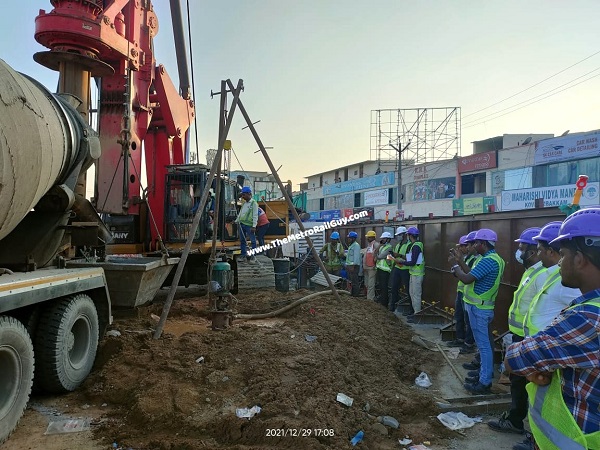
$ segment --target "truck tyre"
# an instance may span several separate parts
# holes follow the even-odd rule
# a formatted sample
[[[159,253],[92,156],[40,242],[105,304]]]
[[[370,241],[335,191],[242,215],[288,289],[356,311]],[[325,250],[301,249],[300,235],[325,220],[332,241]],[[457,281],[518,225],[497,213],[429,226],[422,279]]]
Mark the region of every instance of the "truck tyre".
[[[35,378],[36,386],[47,392],[58,393],[75,390],[85,379],[92,369],[97,350],[99,335],[99,323],[97,310],[91,298],[83,293],[57,301],[41,313],[36,333],[35,346],[36,369]]]
[[[6,316],[0,316],[0,445],[5,441],[17,425],[25,410],[32,389],[34,369],[34,352],[31,340],[24,326],[17,319]]]

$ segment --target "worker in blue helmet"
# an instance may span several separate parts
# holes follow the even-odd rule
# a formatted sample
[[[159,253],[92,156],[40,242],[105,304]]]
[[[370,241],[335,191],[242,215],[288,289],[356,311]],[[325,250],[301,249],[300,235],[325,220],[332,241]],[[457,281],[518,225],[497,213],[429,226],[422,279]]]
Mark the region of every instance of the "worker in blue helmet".
[[[336,276],[340,276],[344,255],[344,248],[340,241],[340,237],[338,232],[335,231],[330,234],[330,241],[325,244],[319,253],[327,272]]]
[[[236,220],[239,226],[241,255],[245,258],[248,263],[252,264],[256,264],[256,259],[252,253],[247,251],[247,239],[249,238],[251,243],[252,249],[256,249],[256,230],[258,219],[258,204],[252,196],[252,191],[250,187],[244,186],[241,191],[240,195],[244,202],[241,207]]]
[[[529,401],[529,423],[537,449],[600,449],[600,207],[580,209],[563,221],[555,238],[548,242],[549,234],[542,236],[549,246],[540,248],[540,252],[550,252],[553,246],[559,245],[560,260],[559,264],[560,284],[566,287],[580,290],[581,295],[576,298],[546,327],[507,348],[505,366],[509,372],[526,377],[530,382],[527,386]]]
[[[346,269],[351,286],[351,296],[359,296],[360,288],[359,273],[361,268],[362,258],[361,249],[360,245],[357,241],[358,235],[356,232],[352,231],[348,233],[347,239],[349,244],[346,259]]]

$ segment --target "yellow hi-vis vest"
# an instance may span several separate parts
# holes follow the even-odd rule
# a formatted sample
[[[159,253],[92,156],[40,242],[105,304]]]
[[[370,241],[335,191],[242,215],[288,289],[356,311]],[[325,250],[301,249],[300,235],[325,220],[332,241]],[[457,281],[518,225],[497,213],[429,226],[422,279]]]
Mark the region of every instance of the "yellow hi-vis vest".
[[[395,253],[399,254],[400,258],[405,259],[409,243],[408,241],[402,244],[398,243],[395,248],[394,251]],[[395,263],[395,267],[401,270],[409,270],[409,266],[406,266],[401,264]]]
[[[481,255],[469,255],[465,260],[465,264],[466,264],[472,269],[477,263],[481,258]],[[466,285],[462,281],[458,280],[457,287],[457,292],[462,292],[464,296],[464,290]]]
[[[533,286],[535,286],[534,282],[536,278],[548,269],[543,266],[536,267],[538,268],[530,267],[524,271],[519,286],[514,294],[513,301],[509,309],[508,316],[508,320],[509,330],[516,335],[523,337],[524,335],[524,328],[525,318],[532,303],[532,300],[527,305],[523,300],[523,296],[525,292]]]
[[[499,266],[498,274],[491,289],[481,294],[476,294],[474,290],[475,281],[467,285],[466,285],[463,298],[464,302],[474,305],[480,309],[494,309],[495,301],[500,285],[500,280],[503,274],[505,263],[503,259],[495,252],[480,259],[478,263],[486,258],[490,258],[497,262]]]
[[[559,369],[553,375],[551,383],[546,386],[540,386],[529,382],[526,387],[530,405],[528,414],[530,427],[536,443],[541,450],[577,450],[600,449],[600,431],[588,434],[584,434],[575,420],[571,412],[566,405],[562,394],[561,381],[561,373]],[[585,304],[600,307],[600,299],[587,300]]]
[[[412,252],[412,247],[416,245],[420,248],[421,254],[421,263],[409,266],[408,265],[410,275],[419,276],[423,276],[425,272],[425,262],[423,250],[423,243],[420,241],[416,241],[407,248],[407,255]]]
[[[557,266],[555,272],[550,274],[543,285],[542,290],[537,293],[532,300],[526,313],[523,323],[523,328],[524,336],[531,336],[538,333],[540,330],[533,323],[532,317],[535,317],[536,313],[539,309],[544,307],[543,302],[539,301],[543,294],[549,289],[557,283],[561,281],[560,270]]]
[[[382,270],[386,272],[391,272],[392,268],[391,261],[386,260],[388,258],[384,259],[377,260],[376,264],[376,268],[380,270]],[[391,248],[392,248],[390,244],[386,242],[386,244],[380,246],[377,254],[379,255],[385,253],[386,255]]]

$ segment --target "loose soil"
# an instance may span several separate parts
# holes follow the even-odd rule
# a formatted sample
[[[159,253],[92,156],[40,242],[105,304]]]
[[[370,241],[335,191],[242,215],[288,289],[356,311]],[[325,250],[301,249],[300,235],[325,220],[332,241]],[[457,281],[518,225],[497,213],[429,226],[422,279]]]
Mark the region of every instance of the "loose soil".
[[[116,320],[110,328],[121,333],[119,337],[107,337],[102,340],[94,369],[83,385],[75,392],[52,399],[34,397],[32,404],[38,401],[83,417],[92,417],[93,439],[84,444],[74,442],[67,447],[53,447],[50,439],[43,445],[24,439],[30,434],[22,430],[33,418],[30,410],[15,433],[2,448],[110,448],[113,441],[119,448],[146,449],[348,449],[352,438],[360,429],[365,431],[362,449],[399,449],[398,439],[408,436],[416,443],[427,441],[435,445],[457,436],[439,424],[433,394],[415,385],[415,379],[423,370],[433,378],[444,361],[440,354],[427,351],[411,342],[413,331],[392,314],[373,302],[344,295],[337,301],[330,293],[319,296],[276,318],[244,321],[236,320],[227,330],[213,331],[208,316],[207,297],[188,296],[173,303],[162,338],[154,341],[152,334],[162,310],[161,303],[139,309],[133,317]],[[310,293],[306,291],[284,293],[269,290],[239,294],[234,309],[236,313],[266,312],[278,309]],[[250,419],[236,417],[236,408],[249,408],[256,405],[263,409]],[[378,424],[377,416],[395,417],[400,424],[398,430]],[[339,392],[355,399],[350,408],[335,400]]]

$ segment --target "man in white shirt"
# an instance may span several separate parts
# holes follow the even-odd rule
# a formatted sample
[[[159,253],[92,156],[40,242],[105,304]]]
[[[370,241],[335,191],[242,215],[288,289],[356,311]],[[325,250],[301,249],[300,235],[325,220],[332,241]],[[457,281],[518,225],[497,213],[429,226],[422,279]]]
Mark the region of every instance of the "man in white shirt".
[[[560,257],[558,244],[549,244],[558,236],[562,222],[557,221],[546,224],[541,230],[539,235],[533,238],[537,243],[539,256],[543,266],[547,268],[547,277],[543,287],[532,300],[524,322],[524,336],[531,336],[544,329],[576,298],[582,294],[580,290],[563,286],[561,282],[560,269],[558,264]]]

